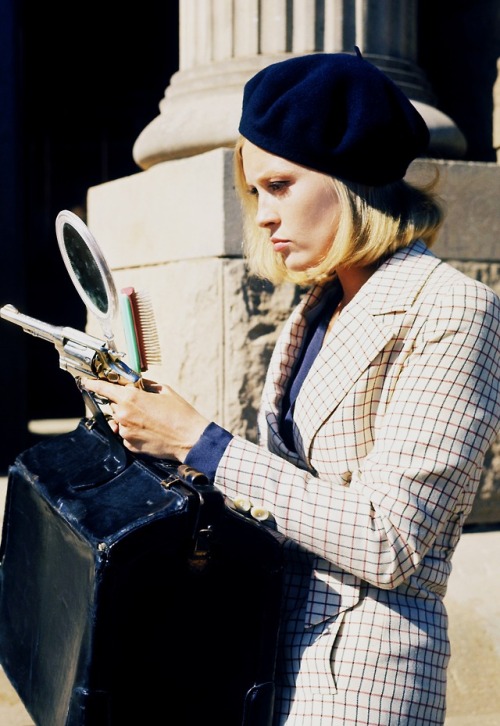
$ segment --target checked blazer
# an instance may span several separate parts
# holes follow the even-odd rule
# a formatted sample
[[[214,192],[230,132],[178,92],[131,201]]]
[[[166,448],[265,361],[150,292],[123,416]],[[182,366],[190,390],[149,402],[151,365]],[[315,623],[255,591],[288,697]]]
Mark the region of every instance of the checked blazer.
[[[500,429],[500,300],[492,290],[438,259],[420,240],[385,260],[342,312],[309,371],[296,400],[293,419],[295,451],[288,450],[278,432],[282,398],[305,333],[305,313],[315,306],[324,291],[319,285],[306,293],[282,330],[268,369],[259,419],[259,445],[235,436],[227,447],[216,472],[215,484],[230,498],[242,496],[270,510],[286,540],[286,587],[278,668],[275,724],[336,724],[418,726],[444,723],[446,672],[449,655],[446,614],[442,600],[451,568],[451,559],[478,487],[486,452]]]

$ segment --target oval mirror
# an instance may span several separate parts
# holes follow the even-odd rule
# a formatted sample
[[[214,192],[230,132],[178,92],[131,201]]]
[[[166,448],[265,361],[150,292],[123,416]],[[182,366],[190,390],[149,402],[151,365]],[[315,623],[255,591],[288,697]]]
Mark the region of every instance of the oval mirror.
[[[56,218],[56,234],[59,246],[65,265],[78,293],[88,309],[99,319],[105,336],[111,342],[113,337],[111,324],[117,310],[118,298],[111,272],[103,255],[95,239],[85,223],[75,214],[67,210],[62,210]]]

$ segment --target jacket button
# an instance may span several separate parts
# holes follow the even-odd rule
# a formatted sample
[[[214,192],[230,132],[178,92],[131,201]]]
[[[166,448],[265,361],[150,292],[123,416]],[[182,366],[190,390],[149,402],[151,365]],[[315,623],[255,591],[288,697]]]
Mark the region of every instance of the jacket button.
[[[244,513],[248,513],[251,509],[252,505],[251,501],[243,497],[238,497],[233,500],[234,507],[239,511]]]
[[[259,521],[263,521],[267,520],[270,516],[270,512],[266,509],[262,507],[252,506],[250,512],[251,516],[255,519]]]

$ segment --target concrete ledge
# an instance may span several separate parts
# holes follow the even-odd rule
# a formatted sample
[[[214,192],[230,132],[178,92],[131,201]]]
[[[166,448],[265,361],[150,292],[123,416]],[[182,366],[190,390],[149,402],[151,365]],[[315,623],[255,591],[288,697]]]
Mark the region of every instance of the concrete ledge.
[[[498,726],[500,722],[500,691],[498,687],[500,670],[500,580],[498,576],[498,563],[500,559],[500,530],[487,532],[465,533],[459,543],[453,559],[453,568],[445,601],[449,616],[449,630],[452,652],[448,677],[448,706],[446,726]]]

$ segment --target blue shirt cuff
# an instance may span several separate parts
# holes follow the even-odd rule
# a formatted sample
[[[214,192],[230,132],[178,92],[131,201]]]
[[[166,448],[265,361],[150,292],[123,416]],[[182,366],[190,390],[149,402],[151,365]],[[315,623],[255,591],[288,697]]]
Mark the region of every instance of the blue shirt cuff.
[[[233,437],[233,435],[215,423],[211,422],[206,428],[197,442],[191,449],[186,458],[184,463],[189,466],[207,476],[209,480],[213,482],[218,465],[227,446]]]

